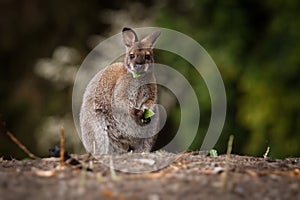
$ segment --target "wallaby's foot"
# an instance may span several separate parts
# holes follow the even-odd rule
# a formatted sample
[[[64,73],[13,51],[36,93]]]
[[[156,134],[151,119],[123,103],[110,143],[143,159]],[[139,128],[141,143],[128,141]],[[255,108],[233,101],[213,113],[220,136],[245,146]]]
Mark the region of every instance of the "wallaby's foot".
[[[130,112],[131,117],[133,118],[138,125],[143,126],[149,124],[151,121],[150,116],[149,118],[145,118],[144,115],[144,111],[142,110],[138,110],[140,109],[133,108]]]

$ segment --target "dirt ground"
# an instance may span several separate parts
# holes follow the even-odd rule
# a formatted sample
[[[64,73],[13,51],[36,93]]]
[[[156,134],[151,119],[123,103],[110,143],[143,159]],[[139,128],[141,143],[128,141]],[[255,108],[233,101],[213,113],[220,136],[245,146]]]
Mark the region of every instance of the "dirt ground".
[[[133,199],[146,199],[150,200],[171,199],[273,199],[300,199],[300,158],[287,158],[281,160],[232,155],[226,161],[226,154],[215,157],[210,157],[197,152],[181,154],[171,154],[164,152],[145,154],[122,154],[113,162],[122,161],[122,171],[145,169],[143,173],[129,173],[113,170],[106,165],[112,165],[112,159],[104,164],[99,161],[108,159],[103,157],[97,160],[88,155],[72,155],[72,159],[67,160],[63,168],[58,158],[45,158],[37,160],[0,160],[0,200],[21,199],[49,199],[53,200],[66,199],[114,199],[118,200]]]

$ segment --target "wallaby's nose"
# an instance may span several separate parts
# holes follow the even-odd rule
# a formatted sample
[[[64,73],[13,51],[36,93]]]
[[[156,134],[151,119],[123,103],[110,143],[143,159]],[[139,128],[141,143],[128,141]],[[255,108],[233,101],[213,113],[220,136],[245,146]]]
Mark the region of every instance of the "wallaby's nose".
[[[142,56],[140,55],[138,55],[135,61],[137,65],[138,64],[144,64],[144,61]]]

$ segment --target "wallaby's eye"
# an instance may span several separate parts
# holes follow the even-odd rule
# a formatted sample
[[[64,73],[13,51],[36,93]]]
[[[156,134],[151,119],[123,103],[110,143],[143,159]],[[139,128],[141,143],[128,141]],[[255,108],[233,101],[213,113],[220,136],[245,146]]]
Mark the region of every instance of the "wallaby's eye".
[[[146,54],[145,57],[146,60],[150,60],[150,55]]]
[[[135,57],[133,53],[129,54],[130,59],[133,59]]]

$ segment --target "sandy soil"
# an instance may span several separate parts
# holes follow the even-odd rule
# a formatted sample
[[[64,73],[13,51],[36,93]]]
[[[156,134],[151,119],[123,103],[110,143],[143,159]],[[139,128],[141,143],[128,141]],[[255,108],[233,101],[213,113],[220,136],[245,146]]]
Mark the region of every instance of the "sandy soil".
[[[65,166],[61,166],[58,158],[46,158],[35,160],[0,160],[0,199],[6,200],[15,199],[49,199],[53,200],[64,199],[145,199],[151,200],[170,199],[292,199],[300,199],[300,158],[288,158],[281,160],[232,155],[228,162],[225,155],[214,157],[205,156],[197,152],[182,154],[171,154],[164,152],[145,154],[122,154],[113,160],[105,156],[97,160],[88,155],[72,155],[71,159],[67,160]],[[122,171],[112,170],[109,165],[120,167]],[[129,173],[123,171],[135,171],[137,170],[144,173]],[[117,163],[122,160],[122,165]]]

